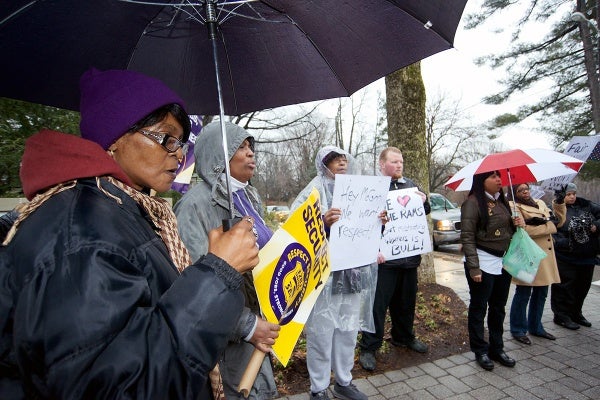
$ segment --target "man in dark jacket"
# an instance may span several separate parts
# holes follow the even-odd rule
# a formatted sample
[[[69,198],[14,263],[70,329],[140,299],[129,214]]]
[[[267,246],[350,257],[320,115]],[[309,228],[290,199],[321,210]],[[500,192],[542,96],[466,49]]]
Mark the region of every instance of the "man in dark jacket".
[[[358,363],[366,370],[374,370],[376,366],[375,352],[382,346],[386,312],[389,307],[392,326],[391,335],[391,342],[393,346],[407,347],[419,353],[425,353],[428,349],[427,345],[416,338],[413,327],[418,283],[417,267],[422,263],[420,255],[386,261],[380,253],[378,259],[379,263],[377,285],[373,308],[373,314],[376,333],[363,332],[359,346],[361,350]],[[413,181],[403,176],[403,157],[401,151],[394,147],[388,147],[381,152],[379,159],[380,170],[383,175],[391,177],[390,190],[413,188],[422,198],[426,215],[430,213],[431,208],[426,196]]]

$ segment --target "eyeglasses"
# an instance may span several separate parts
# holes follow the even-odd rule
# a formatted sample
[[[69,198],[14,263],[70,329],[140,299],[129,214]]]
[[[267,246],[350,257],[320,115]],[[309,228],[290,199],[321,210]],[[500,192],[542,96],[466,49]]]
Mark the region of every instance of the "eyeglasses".
[[[517,193],[529,192],[531,190],[528,188],[521,188],[523,189],[519,189],[518,188]]]
[[[183,153],[186,154],[187,153],[188,145],[183,143],[178,139],[166,133],[147,130],[141,129],[139,132],[153,139],[163,147],[167,152],[171,153],[175,152],[179,149],[182,148]]]

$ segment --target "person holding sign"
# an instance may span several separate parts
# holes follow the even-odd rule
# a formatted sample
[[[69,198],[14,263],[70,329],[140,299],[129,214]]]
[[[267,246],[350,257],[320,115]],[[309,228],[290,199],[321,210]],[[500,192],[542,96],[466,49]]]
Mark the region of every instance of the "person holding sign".
[[[382,346],[386,314],[389,307],[392,326],[391,333],[391,342],[394,346],[405,347],[420,353],[425,353],[428,349],[427,345],[416,338],[413,328],[418,284],[417,275],[417,268],[421,262],[421,255],[386,260],[381,253],[378,257],[378,272],[377,285],[373,309],[373,314],[375,325],[375,333],[363,332],[359,345],[360,349],[359,364],[366,370],[373,371],[376,366],[375,352]],[[389,190],[415,188],[415,192],[421,197],[426,215],[430,213],[431,208],[426,196],[413,181],[403,176],[403,168],[404,162],[402,152],[397,147],[388,147],[382,151],[379,157],[380,172],[384,175],[392,177]]]
[[[222,151],[214,151],[221,146],[222,138],[219,121],[206,125],[197,138],[194,151],[196,172],[203,181],[192,187],[176,204],[174,210],[177,216],[181,238],[194,259],[207,251],[209,231],[222,224],[222,220],[229,217],[229,208],[225,176],[225,157]],[[279,325],[268,322],[260,317],[260,309],[251,273],[244,275],[245,282],[244,293],[246,300],[246,306],[236,329],[232,334],[228,345],[219,363],[225,396],[229,399],[244,398],[238,390],[239,383],[255,348],[267,354],[279,333]],[[252,218],[258,247],[262,248],[269,240],[273,233],[265,224],[262,215],[263,208],[258,192],[249,182],[253,176],[256,167],[254,155],[254,138],[240,126],[226,121],[228,159],[231,175],[231,189],[233,193],[234,211],[235,217]],[[249,394],[249,399],[269,399],[278,395],[273,375],[270,357],[264,357],[260,369]]]
[[[495,367],[492,359],[507,367],[514,367],[517,362],[505,353],[502,336],[506,302],[508,298],[511,281],[511,276],[503,267],[503,256],[506,252],[517,226],[526,227],[520,215],[513,217],[507,200],[502,189],[502,183],[499,171],[490,171],[474,175],[471,191],[461,208],[461,240],[464,256],[465,272],[469,287],[470,299],[468,310],[468,326],[470,349],[475,354],[477,363],[485,370],[491,370]],[[484,321],[488,311],[489,344],[484,337]]]
[[[358,390],[352,382],[352,369],[354,365],[354,353],[358,332],[365,321],[371,321],[371,305],[361,307],[362,297],[369,297],[369,292],[374,291],[372,265],[346,269],[332,272],[317,299],[305,326],[307,357],[307,366],[310,378],[311,399],[329,400],[327,392],[330,382],[332,369],[335,377],[334,396],[350,400],[366,400],[367,396]],[[335,146],[326,146],[318,151],[315,161],[317,175],[299,194],[292,204],[293,211],[303,203],[314,187],[319,191],[322,210],[327,210],[323,216],[325,228],[327,234],[334,223],[340,220],[341,209],[331,207],[336,174],[356,174],[357,168],[353,157],[345,151]],[[382,212],[378,215],[382,222],[386,222],[386,213]]]
[[[527,283],[515,278],[512,279],[516,286],[510,310],[510,330],[513,337],[518,341],[524,344],[530,345],[531,341],[527,334],[528,330],[531,335],[551,340],[555,340],[554,336],[545,330],[541,321],[545,302],[547,297],[549,285],[560,282],[554,249],[552,234],[556,232],[558,226],[563,226],[565,219],[566,208],[564,201],[560,203],[554,202],[553,206],[554,214],[559,220],[550,220],[550,211],[543,201],[533,199],[530,194],[529,184],[525,183],[514,185],[508,196],[511,200],[513,192],[515,198],[510,203],[511,209],[516,208],[525,220],[525,230],[538,246],[546,252],[547,256],[541,260],[535,278],[532,283]],[[528,303],[529,309],[527,314]]]

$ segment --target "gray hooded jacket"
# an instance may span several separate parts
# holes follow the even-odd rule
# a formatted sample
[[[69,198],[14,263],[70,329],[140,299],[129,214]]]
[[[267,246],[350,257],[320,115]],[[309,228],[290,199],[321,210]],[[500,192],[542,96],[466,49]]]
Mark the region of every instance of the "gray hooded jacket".
[[[192,187],[173,207],[177,217],[179,234],[194,260],[208,252],[208,232],[222,225],[222,221],[229,218],[229,204],[226,185],[222,177],[225,171],[225,158],[223,152],[220,122],[216,121],[205,126],[196,141],[194,150],[196,174],[203,180]],[[220,365],[225,390],[226,398],[241,398],[236,389],[239,380],[246,366],[239,360],[248,360],[254,348],[252,344],[241,341],[248,331],[248,324],[255,321],[255,315],[259,315],[260,310],[250,271],[244,275],[246,307],[231,338],[232,343],[226,350]],[[266,356],[249,398],[254,399],[267,399],[276,395],[276,387],[268,358]],[[227,138],[228,163],[246,138],[254,140],[242,127],[225,121]],[[244,189],[255,210],[262,216],[262,205],[257,190],[248,184]],[[234,209],[234,217],[242,217],[241,213]]]

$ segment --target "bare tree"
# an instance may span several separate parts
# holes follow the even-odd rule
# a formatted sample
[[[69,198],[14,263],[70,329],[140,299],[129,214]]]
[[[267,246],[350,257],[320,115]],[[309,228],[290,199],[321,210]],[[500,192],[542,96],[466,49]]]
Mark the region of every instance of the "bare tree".
[[[269,139],[264,139],[264,132],[259,135],[256,143],[257,163],[257,173],[253,180],[253,184],[257,187],[263,199],[268,202],[287,203],[291,202],[299,192],[316,174],[314,163],[317,151],[325,144],[331,143],[334,139],[334,132],[328,120],[318,113],[313,113],[306,116],[302,123],[282,128],[276,132],[277,136],[273,137],[273,132],[269,132]]]
[[[460,167],[464,165],[464,153],[467,143],[475,138],[475,130],[470,124],[470,117],[461,109],[459,100],[452,100],[444,93],[439,93],[426,102],[426,118],[425,122],[426,128],[427,167],[429,174],[429,191],[435,191]]]

